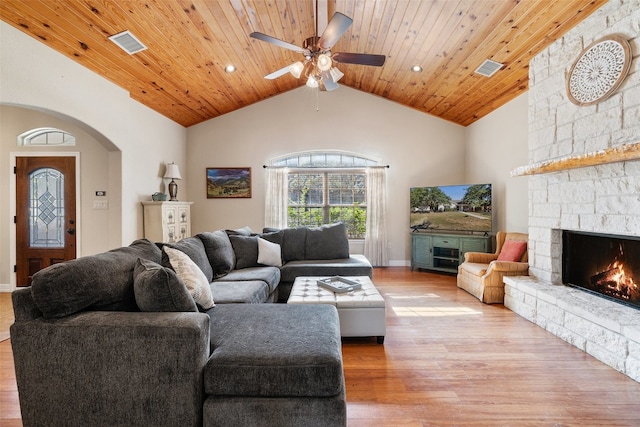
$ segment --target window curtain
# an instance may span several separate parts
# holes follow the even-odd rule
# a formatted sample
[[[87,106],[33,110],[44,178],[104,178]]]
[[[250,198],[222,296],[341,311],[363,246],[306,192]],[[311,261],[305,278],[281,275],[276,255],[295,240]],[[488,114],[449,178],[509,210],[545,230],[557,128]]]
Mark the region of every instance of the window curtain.
[[[265,227],[282,228],[286,228],[288,220],[288,169],[284,168],[267,168],[267,183],[265,207]]]
[[[367,169],[367,206],[366,233],[364,245],[364,254],[371,263],[375,266],[388,266],[386,222],[387,197],[386,186],[386,174],[387,168],[381,167]]]

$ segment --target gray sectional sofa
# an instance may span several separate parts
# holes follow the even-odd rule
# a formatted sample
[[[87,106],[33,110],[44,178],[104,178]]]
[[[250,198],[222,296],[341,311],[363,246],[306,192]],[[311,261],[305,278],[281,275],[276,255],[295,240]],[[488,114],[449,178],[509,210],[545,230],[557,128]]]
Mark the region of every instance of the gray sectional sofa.
[[[314,228],[267,230],[257,235],[246,229],[203,233],[167,246],[139,239],[127,247],[55,265],[35,274],[30,287],[17,289],[12,296],[16,320],[10,329],[23,422],[25,426],[79,425],[106,426],[346,426],[346,403],[338,316],[335,307],[327,305],[258,304],[286,300],[288,290],[280,292],[284,277],[289,285],[297,275],[372,275],[371,264],[362,256],[349,255],[344,224]],[[197,277],[206,277],[207,288],[192,288],[191,280],[175,262],[175,249]]]

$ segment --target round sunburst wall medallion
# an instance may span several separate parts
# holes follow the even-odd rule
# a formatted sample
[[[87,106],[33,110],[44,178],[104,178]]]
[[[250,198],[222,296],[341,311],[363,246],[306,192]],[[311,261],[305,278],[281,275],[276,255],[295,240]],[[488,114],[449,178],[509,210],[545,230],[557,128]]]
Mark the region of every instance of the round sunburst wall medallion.
[[[631,50],[629,42],[621,36],[615,35],[610,35],[594,42],[582,52],[571,68],[566,82],[568,98],[575,104],[582,106],[592,105],[607,98],[615,91],[625,78],[629,71],[631,63]]]

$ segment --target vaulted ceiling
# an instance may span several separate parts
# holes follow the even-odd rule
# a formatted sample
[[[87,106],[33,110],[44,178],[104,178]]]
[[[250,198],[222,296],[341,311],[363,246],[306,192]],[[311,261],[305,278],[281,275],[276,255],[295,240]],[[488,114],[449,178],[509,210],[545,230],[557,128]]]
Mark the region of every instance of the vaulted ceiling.
[[[261,32],[297,46],[314,34],[317,21],[320,34],[336,11],[353,18],[353,22],[331,51],[386,55],[386,63],[381,67],[339,63],[338,67],[345,74],[339,84],[379,96],[465,126],[488,114],[528,89],[528,66],[530,59],[604,4],[607,0],[318,0],[316,17],[316,2],[308,0],[0,0],[1,19],[129,91],[131,97],[184,126],[196,124],[304,85],[306,79],[297,79],[288,73],[274,80],[266,80],[264,76],[302,59],[302,54],[249,37],[253,31]],[[127,54],[107,38],[125,30],[131,31],[148,49],[133,55]],[[490,78],[473,73],[486,58],[505,65]],[[236,66],[235,73],[224,72],[229,63]],[[422,72],[411,72],[414,64],[422,67]]]

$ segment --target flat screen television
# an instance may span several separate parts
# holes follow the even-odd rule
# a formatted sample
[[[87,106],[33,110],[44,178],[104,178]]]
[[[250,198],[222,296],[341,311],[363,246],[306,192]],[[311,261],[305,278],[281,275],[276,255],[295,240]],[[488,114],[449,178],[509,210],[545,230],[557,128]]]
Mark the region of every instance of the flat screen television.
[[[474,233],[491,233],[493,226],[492,203],[492,184],[471,184],[467,185],[457,185],[418,187],[410,188],[410,227],[414,232],[423,231]]]

